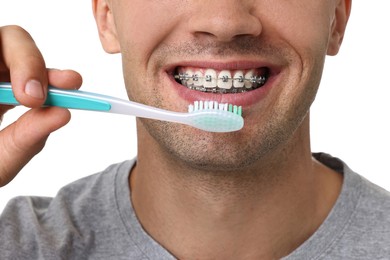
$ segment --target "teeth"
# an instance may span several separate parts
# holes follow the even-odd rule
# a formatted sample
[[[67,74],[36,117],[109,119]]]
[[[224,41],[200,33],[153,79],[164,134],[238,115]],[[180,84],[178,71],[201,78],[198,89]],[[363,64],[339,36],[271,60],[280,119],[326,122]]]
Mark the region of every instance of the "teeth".
[[[261,87],[265,84],[266,80],[266,76],[257,76],[255,70],[250,70],[246,72],[239,70],[235,71],[232,78],[232,72],[228,70],[223,70],[218,73],[213,69],[207,69],[204,73],[201,69],[195,70],[190,68],[174,76],[181,84],[191,89],[205,92],[222,93],[239,93],[249,91]]]
[[[193,74],[188,74],[193,76],[192,77],[192,78],[194,86],[198,87],[202,87],[204,84],[204,80],[203,73],[201,71],[197,71]],[[187,70],[186,74],[188,72]]]
[[[224,70],[225,71],[221,71],[218,76],[218,82],[217,84],[219,88],[225,89],[229,89],[231,88],[233,84],[232,85],[232,80],[230,71]]]
[[[234,79],[233,84],[234,88],[243,88],[245,84],[244,77],[244,75],[242,71],[236,71],[234,75]]]
[[[186,84],[191,85],[195,84],[194,83],[193,77],[192,77],[194,74],[195,73],[191,70],[187,70],[185,74],[186,76]]]
[[[205,75],[204,82],[203,86],[206,88],[216,88],[217,86],[217,73],[216,71],[212,69],[208,69],[207,71],[206,69]]]
[[[251,80],[249,79],[252,79],[254,77],[254,73],[253,70],[248,71],[245,75],[245,79],[248,79],[246,80],[245,80],[244,85],[247,89],[252,88],[253,84]]]

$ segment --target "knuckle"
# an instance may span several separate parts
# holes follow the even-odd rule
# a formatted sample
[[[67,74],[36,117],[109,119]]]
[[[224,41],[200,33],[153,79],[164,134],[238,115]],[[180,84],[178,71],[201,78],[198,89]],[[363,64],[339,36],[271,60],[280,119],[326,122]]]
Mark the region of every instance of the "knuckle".
[[[1,187],[7,184],[14,174],[10,171],[11,166],[12,168],[11,163],[13,151],[9,150],[9,145],[5,144],[8,142],[4,142],[4,139],[0,139],[1,151],[0,171],[0,187]]]
[[[27,31],[22,27],[18,25],[13,24],[11,25],[7,25],[2,27],[1,29],[2,33],[9,33],[21,34],[32,39],[32,38],[29,32]]]
[[[2,187],[9,183],[9,179],[12,178],[12,175],[10,171],[6,168],[2,162],[0,162],[0,187]]]
[[[19,59],[19,58],[12,61],[11,62],[10,67],[11,71],[15,72],[15,70],[19,70],[21,72],[23,71],[25,74],[24,70],[30,70],[39,68],[40,70],[44,71],[45,65],[44,61],[42,57],[39,53],[33,52],[31,52],[24,55],[23,59]]]

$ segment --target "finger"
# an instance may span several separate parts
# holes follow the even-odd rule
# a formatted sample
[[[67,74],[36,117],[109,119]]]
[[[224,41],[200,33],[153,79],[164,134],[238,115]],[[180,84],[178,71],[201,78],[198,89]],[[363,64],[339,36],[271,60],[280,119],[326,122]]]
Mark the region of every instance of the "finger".
[[[70,89],[77,89],[81,87],[82,83],[82,77],[78,72],[71,70],[67,70],[49,69],[48,72],[48,78],[49,84],[59,88]]]
[[[48,108],[43,108],[33,109],[29,111],[12,124],[0,132],[0,187],[5,185],[14,178],[17,174],[44,146],[48,136],[54,131],[63,126],[70,120],[70,114],[68,110],[56,107],[52,107]]]
[[[38,107],[42,105],[46,98],[46,88],[48,83],[46,67],[44,60],[32,37],[23,28],[16,26],[6,26],[0,28],[0,39],[3,61],[6,67],[9,71],[15,98],[22,104],[29,107]]]

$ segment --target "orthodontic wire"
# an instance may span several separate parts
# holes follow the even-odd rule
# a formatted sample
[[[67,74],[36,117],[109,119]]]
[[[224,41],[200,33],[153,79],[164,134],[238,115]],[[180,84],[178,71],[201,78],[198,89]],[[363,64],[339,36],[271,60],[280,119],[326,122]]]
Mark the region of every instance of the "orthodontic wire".
[[[220,78],[213,78],[209,75],[207,75],[203,77],[201,77],[195,74],[191,76],[189,75],[180,73],[179,75],[174,75],[174,78],[183,81],[189,81],[187,80],[193,79],[194,81],[198,81],[199,79],[203,79],[207,82],[211,82],[213,79],[216,80],[220,79],[224,82],[228,82],[230,78],[232,80],[237,80],[241,83],[245,81],[248,81],[252,83],[263,84],[265,83],[266,77],[262,76],[257,76],[259,77],[253,76],[249,78],[250,79],[242,77],[236,78],[231,77],[223,76]]]

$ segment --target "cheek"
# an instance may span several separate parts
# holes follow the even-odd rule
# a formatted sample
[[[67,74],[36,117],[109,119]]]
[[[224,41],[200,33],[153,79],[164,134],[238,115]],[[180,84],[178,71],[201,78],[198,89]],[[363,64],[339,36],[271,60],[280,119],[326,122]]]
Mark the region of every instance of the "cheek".
[[[153,100],[155,94],[156,82],[152,80],[154,79],[153,57],[155,50],[159,49],[168,37],[172,37],[173,32],[179,23],[180,17],[184,15],[178,11],[172,12],[172,4],[183,1],[152,1],[136,0],[134,1],[118,1],[118,5],[114,5],[115,18],[115,22],[118,34],[121,50],[123,70],[124,77],[128,94],[131,100],[146,103],[148,97]],[[171,3],[168,6],[167,2]]]
[[[331,5],[326,1],[300,0],[296,1],[271,1],[266,1],[267,6],[263,6],[263,12],[260,16],[262,20],[265,33],[269,34],[273,34],[287,42],[298,52],[307,51],[325,51],[329,40],[332,18]]]
[[[133,1],[121,1],[114,10],[116,19],[115,21],[118,33],[119,40],[121,47],[122,53],[128,56],[127,59],[133,60],[137,58],[138,66],[143,64],[145,66],[153,52],[172,32],[179,21],[180,13],[176,11],[172,13],[172,5],[168,5],[167,2],[173,5],[175,1],[152,1],[137,0]]]

